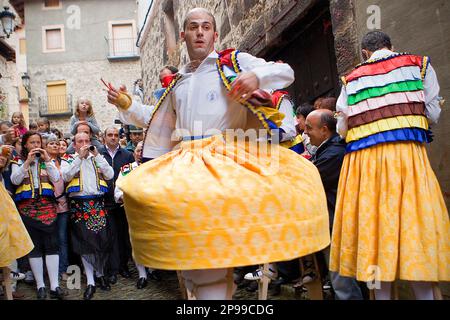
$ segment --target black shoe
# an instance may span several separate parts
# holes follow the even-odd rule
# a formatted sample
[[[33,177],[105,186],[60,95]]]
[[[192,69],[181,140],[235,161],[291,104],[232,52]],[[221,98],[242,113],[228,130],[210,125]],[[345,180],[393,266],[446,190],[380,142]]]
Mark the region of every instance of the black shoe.
[[[37,290],[37,299],[40,300],[45,300],[47,296],[46,288],[44,287],[42,287]]]
[[[131,273],[127,270],[121,270],[119,273],[122,277],[127,279],[131,278]]]
[[[117,275],[111,275],[110,277],[109,275],[108,282],[113,285],[117,283],[118,280]]]
[[[111,289],[111,287],[108,282],[104,276],[98,278],[99,288],[104,291],[110,291]]]
[[[161,277],[158,271],[159,270],[153,270],[148,272],[148,277],[152,280],[157,281],[161,281]]]
[[[83,296],[84,298],[84,300],[91,300],[94,295],[94,294],[96,291],[96,287],[92,285],[88,285],[85,291]]]
[[[141,277],[137,282],[137,289],[142,289],[146,287],[148,283],[147,279],[143,277]]]
[[[65,295],[65,293],[60,287],[56,287],[55,290],[50,290],[50,297],[53,299],[63,300]]]

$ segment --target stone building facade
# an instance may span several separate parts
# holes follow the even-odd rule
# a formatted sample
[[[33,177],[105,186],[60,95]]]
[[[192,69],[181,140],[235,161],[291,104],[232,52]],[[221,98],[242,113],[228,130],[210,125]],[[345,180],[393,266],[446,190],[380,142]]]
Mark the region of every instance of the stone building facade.
[[[450,43],[447,38],[450,33],[450,0],[430,0],[426,2],[413,0],[260,0],[155,0],[149,8],[149,1],[141,0],[139,10],[149,11],[146,23],[140,20],[141,35],[139,42],[142,55],[143,76],[147,100],[151,100],[151,92],[159,86],[158,73],[162,66],[169,64],[180,67],[188,60],[186,49],[179,36],[185,14],[194,7],[203,7],[211,11],[216,17],[219,40],[216,46],[218,50],[233,47],[269,60],[282,60],[290,64],[296,72],[296,82],[288,89],[298,103],[309,101],[321,96],[338,96],[340,89],[339,76],[343,75],[361,61],[359,42],[363,35],[370,30],[382,29],[391,35],[396,50],[430,56],[439,78],[442,96],[450,101]],[[435,139],[429,148],[431,162],[440,182],[448,207],[450,203],[450,142],[448,138],[450,129],[450,115],[446,107],[443,111],[439,125],[433,128]]]
[[[69,133],[69,119],[75,109],[77,100],[82,97],[92,101],[97,121],[102,129],[115,124],[114,120],[118,118],[116,109],[106,101],[106,96],[100,77],[116,85],[124,84],[131,88],[134,82],[141,77],[140,53],[135,45],[137,34],[137,5],[135,0],[113,0],[107,1],[85,0],[66,0],[54,1],[31,0],[27,1],[17,1],[23,8],[25,21],[27,52],[27,71],[30,78],[31,98],[29,105],[30,120],[35,121],[40,117],[48,117],[52,125],[65,133]]]

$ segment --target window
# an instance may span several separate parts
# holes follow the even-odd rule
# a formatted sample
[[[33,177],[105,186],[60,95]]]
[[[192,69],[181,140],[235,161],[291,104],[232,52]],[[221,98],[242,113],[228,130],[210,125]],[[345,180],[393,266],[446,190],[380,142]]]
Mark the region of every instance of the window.
[[[46,26],[42,27],[43,29],[43,53],[56,52],[60,52],[65,51],[64,34],[64,25],[56,25],[54,26]]]
[[[57,81],[47,82],[47,114],[58,114],[68,112],[69,110],[67,101],[68,101],[67,97],[66,88],[66,81]]]
[[[110,22],[110,26],[109,49],[109,53],[110,57],[118,57],[137,56],[137,48],[135,44],[136,40],[135,36],[136,32],[134,21],[118,21],[114,22]]]
[[[25,55],[26,53],[26,40],[24,39],[19,39],[19,54],[21,55]]]
[[[57,9],[61,8],[61,1],[59,0],[44,0],[43,7],[45,9]]]

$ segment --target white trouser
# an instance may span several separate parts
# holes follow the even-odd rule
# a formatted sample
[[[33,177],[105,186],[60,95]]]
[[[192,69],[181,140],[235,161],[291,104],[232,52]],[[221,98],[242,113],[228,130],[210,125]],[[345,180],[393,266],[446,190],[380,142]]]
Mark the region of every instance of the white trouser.
[[[213,269],[191,270],[181,271],[181,275],[184,281],[187,290],[189,298],[200,300],[231,300],[236,287],[233,280],[233,268],[228,269]]]

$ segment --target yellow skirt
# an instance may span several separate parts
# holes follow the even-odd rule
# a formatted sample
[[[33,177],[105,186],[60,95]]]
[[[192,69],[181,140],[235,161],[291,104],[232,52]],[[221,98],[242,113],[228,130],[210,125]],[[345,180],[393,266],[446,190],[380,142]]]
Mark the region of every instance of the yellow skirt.
[[[222,268],[257,264],[294,259],[321,250],[329,245],[330,239],[326,198],[319,174],[314,165],[292,151],[273,145],[270,154],[255,153],[254,144],[244,143],[226,143],[221,135],[199,140],[182,142],[176,150],[140,166],[117,184],[124,192],[124,202],[129,225],[134,259],[139,263],[153,268],[179,270]]]
[[[33,249],[34,245],[25,227],[13,201],[7,192],[2,183],[0,183],[0,267],[9,266],[13,260],[17,259],[26,255]]]
[[[398,279],[414,281],[450,281],[450,232],[449,217],[438,182],[430,165],[424,145],[413,142],[383,144],[345,155],[339,183],[331,250],[330,269],[344,276],[355,277],[361,281],[370,281],[376,279],[390,282]]]

